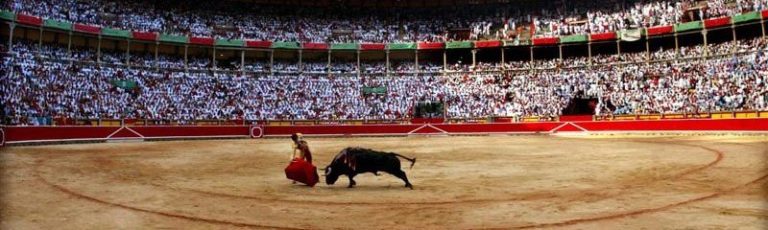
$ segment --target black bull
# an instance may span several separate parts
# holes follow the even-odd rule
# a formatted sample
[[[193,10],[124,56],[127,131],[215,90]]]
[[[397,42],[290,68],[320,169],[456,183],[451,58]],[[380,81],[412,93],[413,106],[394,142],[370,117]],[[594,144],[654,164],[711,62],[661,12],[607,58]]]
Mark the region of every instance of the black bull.
[[[405,182],[405,187],[413,189],[413,187],[408,180],[405,172],[401,170],[400,160],[396,157],[400,157],[411,162],[411,168],[417,159],[411,159],[396,153],[382,152],[369,149],[359,148],[346,148],[341,151],[325,169],[326,184],[333,185],[341,175],[346,175],[349,179],[349,183],[348,187],[354,187],[356,183],[353,178],[358,174],[371,172],[377,175],[379,171],[385,172],[395,176],[401,179]]]

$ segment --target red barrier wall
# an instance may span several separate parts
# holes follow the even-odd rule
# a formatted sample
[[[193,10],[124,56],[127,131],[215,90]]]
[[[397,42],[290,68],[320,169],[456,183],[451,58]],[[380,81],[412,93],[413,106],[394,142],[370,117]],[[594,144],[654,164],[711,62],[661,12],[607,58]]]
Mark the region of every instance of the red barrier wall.
[[[413,118],[412,120],[411,118],[411,123],[415,124],[419,124],[434,123],[432,124],[439,123],[444,123],[445,119],[441,118]]]
[[[249,136],[249,126],[191,126],[187,127],[159,126],[135,126],[137,127],[129,127],[147,138],[174,137],[206,137],[229,136]]]
[[[338,136],[353,135],[364,136],[387,135],[404,135],[419,134],[423,135],[438,134],[478,134],[511,133],[611,132],[634,131],[729,131],[768,132],[768,119],[733,119],[711,120],[707,119],[697,120],[623,121],[574,121],[523,123],[460,124],[429,124],[389,125],[385,124],[367,125],[327,125],[305,126],[275,126],[257,127],[259,133],[255,133],[256,136],[286,136],[297,132],[312,136]],[[118,127],[64,126],[56,127],[0,127],[5,136],[5,143],[14,143],[60,141],[125,139],[199,138],[234,137],[250,137],[251,126],[140,126]]]
[[[559,120],[562,122],[569,121],[592,121],[592,115],[569,115],[567,116],[560,116]]]
[[[768,119],[735,119],[713,120],[704,119],[700,120],[674,120],[652,121],[607,121],[585,122],[573,122],[577,125],[590,131],[768,131]]]
[[[195,126],[191,127],[177,126],[152,126],[130,127],[102,127],[80,126],[57,126],[55,127],[2,127],[5,134],[7,143],[41,142],[50,141],[102,140],[128,138],[204,138],[227,137],[237,136],[248,137],[250,130],[248,126]]]
[[[539,123],[504,123],[482,124],[442,124],[438,125],[436,124],[433,126],[449,133],[465,133],[469,134],[474,133],[526,133],[547,132],[562,124],[558,122],[541,122]]]
[[[264,136],[286,136],[295,133],[301,133],[307,135],[396,135],[419,134],[473,134],[496,133],[526,133],[547,132],[562,124],[557,122],[543,122],[541,123],[505,123],[483,124],[423,124],[401,125],[335,125],[313,126],[266,126],[264,132]]]
[[[3,127],[6,134],[6,143],[45,140],[66,140],[89,139],[100,139],[105,138],[120,128],[121,127],[110,127],[69,126],[65,127]]]
[[[423,125],[324,125],[320,126],[269,126],[265,127],[264,134],[265,136],[288,135],[298,132],[307,135],[383,135],[403,135],[422,126]]]

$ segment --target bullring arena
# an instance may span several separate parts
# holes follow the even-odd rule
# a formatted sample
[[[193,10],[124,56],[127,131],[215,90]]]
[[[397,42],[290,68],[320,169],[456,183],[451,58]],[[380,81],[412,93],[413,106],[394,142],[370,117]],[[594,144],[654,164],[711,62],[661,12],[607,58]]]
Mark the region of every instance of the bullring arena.
[[[217,0],[0,0],[0,229],[20,229],[540,229],[768,229],[768,0]]]
[[[202,140],[150,141],[138,142],[130,138],[120,142],[14,146],[2,148],[2,229],[51,229],[55,228],[102,229],[170,228],[197,229],[419,229],[514,229],[537,228],[594,229],[600,228],[695,229],[764,229],[767,225],[768,138],[759,132],[636,132],[614,133],[557,132],[518,135],[504,134],[457,136],[439,134],[375,137],[328,137],[308,135],[318,167],[324,167],[341,148],[359,146],[396,152],[419,159],[413,168],[403,167],[414,185],[414,190],[403,188],[402,181],[388,174],[357,176],[357,188],[346,188],[347,180],[342,178],[332,187],[322,181],[313,188],[290,183],[283,173],[290,151],[289,138]],[[12,134],[20,130],[5,130]]]

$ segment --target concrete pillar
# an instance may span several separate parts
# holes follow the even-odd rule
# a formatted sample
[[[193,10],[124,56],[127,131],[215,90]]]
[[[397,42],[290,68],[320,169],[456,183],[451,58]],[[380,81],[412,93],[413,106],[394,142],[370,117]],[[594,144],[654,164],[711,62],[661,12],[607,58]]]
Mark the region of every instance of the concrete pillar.
[[[38,45],[37,43],[38,47],[38,50],[42,48],[42,40],[44,39],[42,39],[44,31],[42,26],[40,27],[39,28],[39,34]],[[100,35],[99,36],[100,38]]]
[[[503,47],[501,48],[500,49],[501,52],[500,57],[501,55],[502,70],[505,70],[505,54],[504,50],[505,51]]]
[[[160,67],[158,62],[159,60],[159,41],[156,41],[155,43],[154,58],[155,60],[154,65],[157,73],[158,72]]]
[[[187,45],[186,45],[184,47],[184,66],[185,72],[188,72],[189,68],[188,55],[188,50],[189,46]]]
[[[734,44],[737,40],[737,35],[736,31],[735,26],[734,24],[731,24],[732,36]],[[732,54],[736,52],[737,48],[736,46],[733,46],[730,52]]]
[[[14,22],[9,22],[9,27],[10,31],[9,32],[8,45],[8,49],[11,54],[13,51],[13,38],[14,32],[16,25]],[[12,76],[14,69],[15,68],[9,68],[8,72],[8,76]],[[10,59],[15,61],[15,60],[12,55]]]
[[[419,64],[418,51],[419,50],[415,50],[415,72],[418,73],[420,72]]]
[[[71,48],[72,44],[72,39],[73,33],[70,29],[70,31],[68,31],[68,42],[67,51],[68,57],[70,61],[70,64],[72,64],[72,58],[71,60],[72,54]]]
[[[701,31],[704,43],[704,53],[702,59],[704,59],[707,57],[709,57],[708,40],[708,35],[707,37],[708,32],[706,28]]]
[[[533,45],[532,45],[528,48],[530,48],[530,56],[529,67],[532,71],[534,68],[533,64],[534,60],[534,56]]]
[[[590,69],[593,64],[592,55],[592,42],[588,42],[588,66],[590,66]]]
[[[444,48],[443,53],[443,71],[447,71],[448,70],[447,61],[447,52]]]
[[[130,70],[130,52],[131,44],[131,40],[127,40],[126,55],[125,59],[125,63],[129,68]]]
[[[9,52],[12,52],[13,50],[13,38],[14,32],[16,25],[16,23],[10,22],[9,25],[10,30],[9,33],[8,44],[8,48]]]
[[[651,57],[650,51],[650,47],[649,45],[650,41],[649,36],[646,36],[646,65],[649,65]]]
[[[216,46],[213,46],[212,51],[212,55],[211,66],[214,71],[218,70],[217,65],[216,50],[217,52]]]
[[[617,54],[620,59],[622,53],[621,52],[620,41],[622,40],[618,39],[616,41]],[[623,62],[621,62],[620,61],[619,66],[623,66]]]
[[[675,58],[673,58],[677,61],[679,58],[679,41],[677,32],[674,33],[675,47]]]
[[[303,52],[300,48],[298,51],[298,70],[299,72],[303,72]]]
[[[269,65],[270,69],[270,74],[272,74],[274,70],[273,71],[274,67],[274,50],[270,50],[270,61]]]
[[[361,51],[359,50],[356,51],[357,69],[357,76],[360,77],[361,77],[362,72],[361,65]]]
[[[391,66],[390,61],[390,50],[386,50],[385,53],[385,72],[387,77],[391,76],[390,75],[390,70]]]
[[[102,52],[101,54],[102,39],[102,35],[99,34],[98,36],[97,43],[97,62],[99,65],[102,61],[101,60]],[[41,40],[42,42],[42,39]]]
[[[332,58],[332,52],[329,48],[327,55],[327,73],[330,78],[331,75]]]
[[[241,63],[240,67],[240,71],[242,74],[245,70],[245,49],[242,49],[240,53],[240,59]]]

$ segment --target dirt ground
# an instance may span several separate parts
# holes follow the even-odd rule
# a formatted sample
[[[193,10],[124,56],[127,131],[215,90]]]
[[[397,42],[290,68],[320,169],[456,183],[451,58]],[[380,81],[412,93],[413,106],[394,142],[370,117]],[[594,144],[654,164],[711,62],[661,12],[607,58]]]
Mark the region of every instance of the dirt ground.
[[[403,189],[403,182],[392,176],[367,174],[356,177],[357,188],[346,189],[348,180],[342,177],[334,186],[325,185],[324,180],[314,188],[293,184],[284,177],[283,169],[288,163],[291,145],[288,139],[180,141],[54,145],[3,148],[0,152],[1,181],[0,206],[0,229],[222,229],[251,228],[300,229],[506,229],[529,228],[606,229],[768,229],[768,136],[714,136],[654,137],[572,137],[538,136],[337,138],[308,138],[318,167],[324,167],[338,151],[347,146],[358,146],[396,152],[419,159],[411,170],[403,166],[416,190]]]

